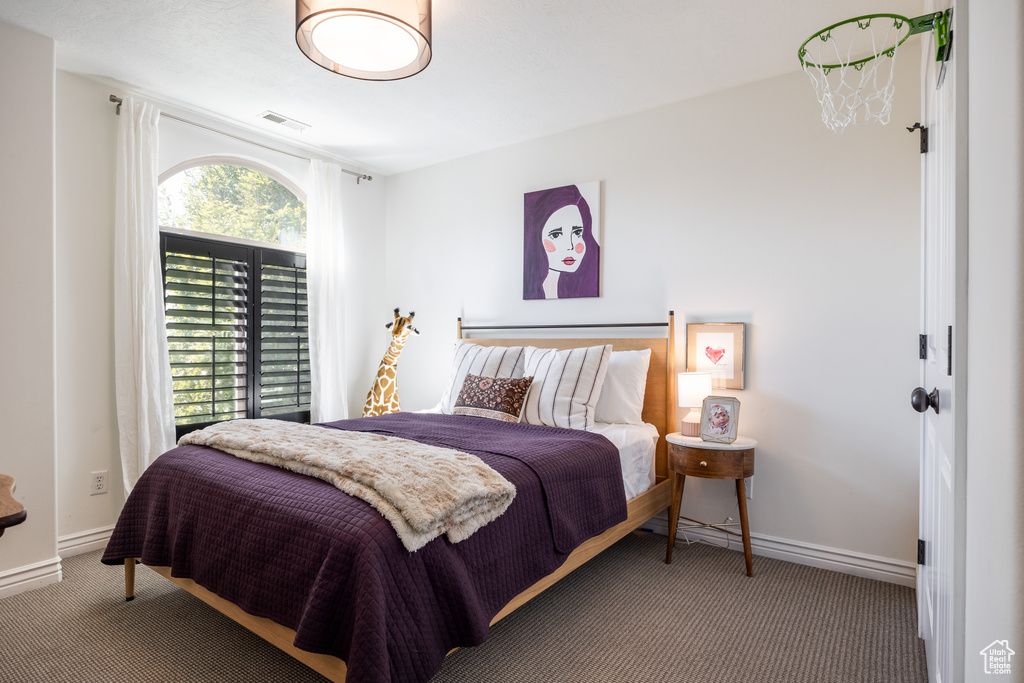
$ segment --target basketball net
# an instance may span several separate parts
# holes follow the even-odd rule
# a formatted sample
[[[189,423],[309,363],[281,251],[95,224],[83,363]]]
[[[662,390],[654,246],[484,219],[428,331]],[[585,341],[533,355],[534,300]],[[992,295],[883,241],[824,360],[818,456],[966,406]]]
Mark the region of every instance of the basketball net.
[[[895,88],[893,83],[897,48],[910,34],[910,25],[906,18],[882,15],[848,20],[823,30],[808,40],[801,48],[799,54],[803,68],[813,83],[822,112],[822,121],[833,132],[842,133],[848,125],[862,126],[877,121],[884,125],[889,122]]]

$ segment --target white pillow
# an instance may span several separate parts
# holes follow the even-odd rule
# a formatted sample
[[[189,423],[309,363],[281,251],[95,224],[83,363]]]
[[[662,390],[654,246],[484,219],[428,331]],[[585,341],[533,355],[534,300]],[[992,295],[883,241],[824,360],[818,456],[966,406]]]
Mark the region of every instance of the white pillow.
[[[562,350],[527,347],[525,351],[525,375],[534,377],[522,419],[526,423],[584,430],[591,428],[595,422],[595,407],[600,397],[611,354],[611,345]]]
[[[456,341],[455,354],[449,379],[441,398],[440,405],[442,414],[453,414],[454,405],[468,373],[483,377],[504,378],[523,376],[524,358],[524,347],[488,347],[466,342],[460,339]]]
[[[647,377],[651,354],[651,349],[612,352],[600,397],[596,407],[596,421],[600,423],[643,424],[642,414]]]

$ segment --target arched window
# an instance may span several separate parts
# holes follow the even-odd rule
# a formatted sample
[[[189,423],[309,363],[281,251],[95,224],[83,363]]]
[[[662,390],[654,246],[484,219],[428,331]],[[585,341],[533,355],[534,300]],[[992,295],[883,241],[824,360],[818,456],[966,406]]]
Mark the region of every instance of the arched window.
[[[208,157],[187,162],[166,172],[160,185],[159,203],[164,271],[165,309],[174,394],[175,422],[179,438],[183,433],[223,420],[266,417],[308,422],[310,418],[310,374],[305,259],[306,217],[304,194],[282,175],[250,161]]]
[[[306,235],[306,207],[301,192],[282,176],[253,162],[214,157],[194,160],[169,171],[159,187],[159,219],[162,226],[214,235],[279,245],[293,249],[304,250]]]

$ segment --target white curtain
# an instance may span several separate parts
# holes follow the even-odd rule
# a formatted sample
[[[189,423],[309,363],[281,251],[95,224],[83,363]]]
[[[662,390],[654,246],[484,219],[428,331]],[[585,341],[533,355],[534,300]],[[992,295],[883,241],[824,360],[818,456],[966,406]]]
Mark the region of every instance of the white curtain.
[[[114,321],[116,406],[125,491],[130,492],[141,474],[156,457],[175,445],[172,386],[165,325],[158,217],[158,108],[127,96],[122,103],[118,126],[115,224]]]
[[[311,416],[313,422],[325,422],[348,418],[348,411],[345,377],[344,338],[345,327],[344,284],[344,251],[341,197],[342,169],[335,164],[312,160],[310,189],[307,199],[307,286],[311,375]]]

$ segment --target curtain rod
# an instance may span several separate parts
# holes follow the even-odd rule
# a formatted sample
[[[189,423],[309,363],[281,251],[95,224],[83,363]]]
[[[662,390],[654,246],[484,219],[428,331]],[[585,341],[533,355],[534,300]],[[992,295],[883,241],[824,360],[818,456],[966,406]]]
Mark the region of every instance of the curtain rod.
[[[161,111],[159,115],[174,120],[227,137],[272,151],[294,157],[301,160],[310,161],[310,158],[279,149],[229,133]],[[362,180],[372,181],[373,177],[369,175],[341,168],[342,172],[356,177],[357,185]],[[116,114],[120,115],[123,99],[111,94],[109,97],[109,101],[116,104]]]

